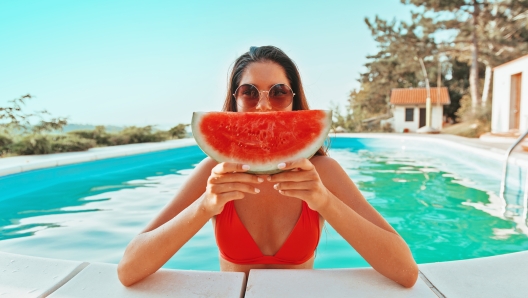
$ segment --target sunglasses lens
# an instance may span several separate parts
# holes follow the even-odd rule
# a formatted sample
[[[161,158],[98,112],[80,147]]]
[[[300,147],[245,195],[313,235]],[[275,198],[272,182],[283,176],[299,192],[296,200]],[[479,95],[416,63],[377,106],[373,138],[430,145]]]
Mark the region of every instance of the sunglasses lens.
[[[259,93],[255,86],[247,84],[246,84],[239,86],[237,90],[236,89],[235,98],[236,100],[238,105],[245,108],[249,108],[253,107],[257,105],[259,101]]]
[[[287,107],[291,104],[294,95],[293,92],[289,86],[285,84],[275,84],[267,93],[269,102],[271,106],[278,109],[282,109]],[[252,108],[256,107],[259,103],[260,99],[260,94],[258,89],[254,86],[250,84],[245,84],[239,86],[236,90],[234,95],[238,106],[245,108]]]
[[[290,105],[293,99],[293,92],[290,87],[284,84],[276,84],[271,88],[269,92],[269,96],[270,104],[275,107],[278,108],[284,108]]]

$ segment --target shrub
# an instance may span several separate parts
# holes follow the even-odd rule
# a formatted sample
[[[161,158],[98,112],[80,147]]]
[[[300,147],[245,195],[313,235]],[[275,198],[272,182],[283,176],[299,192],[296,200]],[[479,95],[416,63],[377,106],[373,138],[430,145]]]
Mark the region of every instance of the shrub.
[[[13,143],[11,147],[11,152],[17,154],[21,155],[44,154],[52,153],[50,140],[44,135],[36,134],[30,134],[32,135],[27,135],[23,137],[17,142]]]
[[[171,128],[168,132],[170,136],[171,137],[177,139],[185,138],[187,135],[186,126],[187,128],[188,124],[179,124]]]
[[[114,145],[111,141],[112,135],[106,131],[104,126],[95,126],[97,127],[93,130],[79,130],[68,132],[69,135],[71,135],[86,139],[90,139],[95,141],[97,145],[101,145],[106,146]]]
[[[136,143],[155,142],[163,141],[169,138],[165,133],[152,133],[153,126],[148,126],[142,127],[130,126],[132,127],[127,127],[122,131],[117,134],[124,137],[124,139],[128,139],[127,143],[134,144]]]
[[[96,146],[108,146],[152,142],[158,142],[173,138],[182,138],[187,136],[185,127],[189,125],[180,124],[167,131],[154,131],[153,126],[137,127],[133,126],[127,127],[120,132],[112,133],[107,132],[104,126],[98,126],[93,130],[81,130],[73,131],[60,135],[49,135],[35,132],[29,135],[20,136],[18,141],[15,141],[8,136],[0,134],[0,155],[5,155],[10,153],[18,155],[45,154],[51,153],[66,152],[83,151]]]
[[[386,123],[382,126],[381,127],[381,131],[386,133],[390,133],[394,132],[394,130],[391,124],[392,123]]]
[[[460,103],[461,105],[459,109],[456,113],[457,117],[464,122],[470,123],[470,127],[471,129],[466,132],[458,134],[462,136],[477,138],[481,135],[487,132],[491,131],[491,104],[489,101],[484,105],[473,108],[470,96],[466,94],[461,98]]]
[[[63,136],[65,135],[56,136],[50,137],[51,148],[51,152],[55,153],[64,152],[70,152],[83,151],[87,150],[96,146],[96,141],[94,140],[87,139],[76,136],[69,135]]]
[[[3,156],[9,153],[10,152],[10,148],[13,143],[13,141],[11,137],[7,135],[1,134],[0,135],[0,156]]]
[[[21,155],[44,154],[64,152],[84,151],[95,146],[95,141],[81,138],[76,136],[64,135],[52,136],[48,135],[34,134],[25,136],[21,139],[10,146],[10,152]]]

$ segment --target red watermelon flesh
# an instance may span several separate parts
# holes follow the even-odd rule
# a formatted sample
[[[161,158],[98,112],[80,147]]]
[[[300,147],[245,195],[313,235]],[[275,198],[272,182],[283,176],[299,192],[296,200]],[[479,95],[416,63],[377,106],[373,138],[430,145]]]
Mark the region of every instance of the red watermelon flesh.
[[[193,134],[200,148],[209,156],[219,162],[235,162],[250,165],[250,173],[273,173],[281,171],[276,167],[280,163],[295,160],[301,158],[310,158],[323,145],[331,126],[331,111],[317,110],[306,110],[304,111],[251,112],[195,112],[193,116],[192,125]]]

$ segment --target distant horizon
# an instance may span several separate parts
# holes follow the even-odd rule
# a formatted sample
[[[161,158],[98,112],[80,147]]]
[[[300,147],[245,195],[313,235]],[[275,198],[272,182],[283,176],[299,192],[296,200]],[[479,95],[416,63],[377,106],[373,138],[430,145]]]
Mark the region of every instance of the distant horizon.
[[[67,117],[71,123],[88,123],[96,125],[133,126],[155,125],[164,127],[190,123],[193,111],[216,111],[221,109],[226,90],[228,71],[234,60],[251,46],[274,45],[285,51],[298,65],[310,106],[314,109],[330,109],[331,105],[344,106],[351,91],[359,86],[357,80],[367,61],[366,56],[377,52],[376,45],[363,19],[378,16],[384,19],[409,20],[412,7],[403,5],[397,0],[371,1],[358,4],[337,0],[318,3],[299,1],[280,2],[275,0],[266,2],[222,1],[169,2],[161,1],[144,2],[134,1],[95,1],[85,2],[28,0],[0,2],[0,29],[0,38],[5,46],[0,49],[0,106],[5,106],[8,101],[28,93],[36,97],[26,105],[27,111],[46,109],[55,117]]]
[[[97,126],[103,126],[106,128],[114,128],[123,129],[127,127],[135,126],[139,126],[137,125],[108,125],[100,124],[80,123],[71,123],[67,122],[69,123],[64,127],[72,126],[87,127],[94,128]],[[186,124],[184,123],[178,123],[176,124],[171,126],[155,125],[149,125],[155,128],[166,130],[167,130],[179,124]],[[141,125],[144,126],[149,126],[147,125]]]

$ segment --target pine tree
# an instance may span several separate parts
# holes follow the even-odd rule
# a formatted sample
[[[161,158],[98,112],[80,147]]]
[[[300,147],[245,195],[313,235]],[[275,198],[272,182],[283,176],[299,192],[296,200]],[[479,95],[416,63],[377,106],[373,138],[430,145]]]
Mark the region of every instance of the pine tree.
[[[528,0],[499,0],[495,1],[481,0],[401,0],[402,3],[416,5],[421,13],[430,17],[433,21],[424,22],[420,24],[435,34],[452,31],[456,33],[455,39],[438,42],[440,51],[460,61],[467,61],[470,67],[469,83],[473,109],[478,109],[482,103],[479,85],[479,63],[486,67],[484,82],[483,99],[487,101],[491,79],[491,68],[528,52]]]
[[[408,88],[420,86],[425,86],[419,59],[423,59],[430,70],[428,74],[430,80],[434,80],[435,76],[438,72],[438,50],[430,32],[424,31],[419,22],[426,22],[422,16],[414,14],[411,23],[393,21],[389,22],[376,17],[373,21],[364,19],[378,45],[379,51],[374,55],[368,56],[369,62],[365,64],[367,72],[361,74],[360,80],[361,86],[360,90],[353,90],[349,97],[350,109],[355,120],[353,128],[347,127],[349,130],[360,131],[364,129],[360,120],[371,117],[389,113],[389,102],[391,90],[395,88]]]

